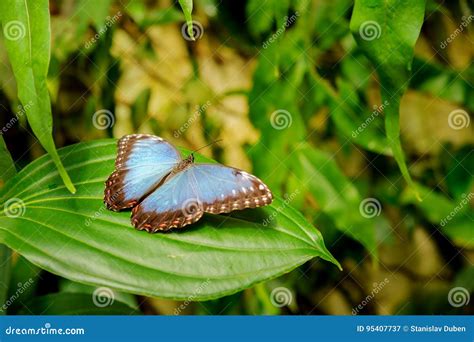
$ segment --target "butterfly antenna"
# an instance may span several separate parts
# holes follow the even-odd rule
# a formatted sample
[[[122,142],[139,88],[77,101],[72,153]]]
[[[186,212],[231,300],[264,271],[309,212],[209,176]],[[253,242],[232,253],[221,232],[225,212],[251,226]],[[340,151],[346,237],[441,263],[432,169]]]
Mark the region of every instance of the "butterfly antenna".
[[[222,141],[222,139],[218,139],[208,144],[193,151],[191,154],[193,154],[198,151],[210,146],[218,142]]]

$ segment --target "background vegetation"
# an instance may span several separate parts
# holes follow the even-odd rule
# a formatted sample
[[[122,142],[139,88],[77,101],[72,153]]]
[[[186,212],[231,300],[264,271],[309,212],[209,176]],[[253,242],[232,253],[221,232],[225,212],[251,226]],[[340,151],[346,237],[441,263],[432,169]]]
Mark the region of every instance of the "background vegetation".
[[[1,313],[16,314],[460,314],[473,313],[469,301],[474,288],[473,177],[474,162],[471,114],[474,110],[472,5],[469,1],[268,0],[226,1],[208,0],[184,1],[48,1],[2,1],[0,12],[3,38],[0,42],[1,177],[0,256]],[[130,133],[154,133],[185,149],[194,149],[220,138],[222,142],[201,153],[220,162],[254,172],[280,197],[271,207],[224,217],[207,217],[199,225],[183,233],[149,235],[129,228],[129,214],[107,213],[100,202],[104,179],[112,171],[115,152],[114,139]]]

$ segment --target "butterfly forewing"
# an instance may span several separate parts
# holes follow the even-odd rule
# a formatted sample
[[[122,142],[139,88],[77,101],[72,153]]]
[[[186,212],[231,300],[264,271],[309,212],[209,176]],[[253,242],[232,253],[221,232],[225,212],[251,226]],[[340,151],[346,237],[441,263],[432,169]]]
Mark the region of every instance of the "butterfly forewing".
[[[118,153],[115,164],[115,170],[110,176],[106,182],[106,186],[104,194],[104,200],[108,209],[115,210],[120,210],[133,207],[145,196],[156,187],[171,170],[182,160],[180,154],[172,145],[160,138],[152,135],[138,134],[124,136],[118,141]]]

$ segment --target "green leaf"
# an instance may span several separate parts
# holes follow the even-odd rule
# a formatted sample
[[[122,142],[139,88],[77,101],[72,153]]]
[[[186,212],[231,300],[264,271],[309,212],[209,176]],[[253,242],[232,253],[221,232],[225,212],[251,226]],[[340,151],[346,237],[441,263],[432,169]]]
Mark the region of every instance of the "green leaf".
[[[129,315],[138,314],[138,312],[122,302],[115,300],[110,300],[110,305],[102,306],[101,302],[98,306],[93,303],[93,298],[90,294],[61,292],[38,297],[26,303],[24,310],[19,312],[19,314],[28,315]],[[108,302],[104,304],[109,304]]]
[[[112,290],[107,288],[103,289],[97,288],[96,287],[71,281],[67,279],[61,278],[59,284],[60,292],[73,293],[81,293],[86,294],[93,295],[96,290],[99,294],[102,289],[106,295],[113,296],[114,300],[118,300],[118,301],[127,305],[131,308],[137,310],[139,309],[137,304],[136,297],[132,294],[115,291],[110,291]]]
[[[231,215],[207,215],[195,225],[184,231],[161,234],[150,234],[133,229],[130,224],[130,212],[117,213],[106,210],[103,204],[104,181],[113,170],[116,153],[116,143],[113,139],[71,145],[58,151],[77,187],[77,194],[73,195],[67,192],[51,162],[46,156],[33,162],[7,183],[0,193],[0,208],[4,208],[4,202],[12,197],[24,202],[23,215],[12,217],[0,212],[0,240],[35,264],[51,272],[78,282],[99,286],[107,286],[121,291],[151,296],[200,300],[216,298],[236,292],[260,282],[286,273],[314,257],[320,257],[340,266],[325,247],[321,234],[296,211],[277,198],[271,206],[257,209],[237,212]],[[197,155],[198,161],[206,160]]]
[[[337,83],[341,94],[337,94],[328,81],[323,79],[314,69],[309,71],[315,86],[321,93],[325,95],[329,104],[331,116],[337,128],[345,137],[350,139],[355,143],[368,150],[386,155],[392,155],[390,148],[385,137],[377,131],[375,120],[379,113],[373,110],[363,116],[357,115],[361,106],[359,105],[357,95],[353,90],[353,86],[348,82],[341,79],[337,79]]]
[[[461,247],[472,249],[474,248],[474,239],[473,224],[474,210],[471,209],[467,212],[460,214],[441,228],[442,232],[448,236],[455,244]]]
[[[416,205],[430,222],[438,225],[443,219],[447,217],[455,205],[450,199],[420,184],[416,184],[417,191],[423,200],[422,202],[418,203],[411,188],[404,190],[400,200],[401,204],[412,204]]]
[[[457,273],[454,283],[455,286],[461,286],[467,289],[471,292],[474,292],[474,266],[472,265],[467,265],[466,267]]]
[[[257,67],[253,77],[253,86],[249,94],[249,117],[253,125],[261,131],[261,138],[257,146],[250,151],[255,173],[261,176],[268,174],[271,169],[281,164],[280,157],[293,149],[293,146],[306,139],[306,127],[299,108],[298,103],[304,100],[299,88],[303,81],[307,66],[304,57],[300,52],[304,46],[298,31],[287,31],[288,40],[284,40],[285,44],[280,41],[270,45],[261,51]],[[278,172],[271,172],[266,180],[267,184],[271,186],[274,193],[280,194],[288,175],[283,168]]]
[[[8,150],[2,135],[0,135],[0,187],[9,179],[16,174],[16,170],[14,162]]]
[[[458,200],[454,201],[430,189],[419,184],[415,185],[423,201],[418,201],[411,189],[406,189],[402,194],[401,199],[401,203],[406,204],[413,204],[421,211],[428,221],[437,226],[446,235],[458,245],[469,248],[474,248],[474,233],[472,227],[472,219],[474,216],[474,210],[470,207],[470,203],[474,197],[474,193],[463,194]]]
[[[89,23],[93,24],[96,31],[98,32],[105,27],[106,20],[109,13],[110,6],[111,4],[111,0],[92,1],[84,0],[79,0],[77,3],[75,12],[74,17],[76,17],[80,20],[78,26],[78,30],[81,37],[88,27]]]
[[[347,14],[352,6],[352,0],[336,0],[332,1],[317,1],[311,2],[311,13],[314,17],[314,23],[312,22],[308,31],[317,35],[317,49],[321,51],[327,51],[336,44],[338,40],[340,40],[349,33]],[[330,26],[331,30],[327,30]]]
[[[6,246],[0,243],[0,315],[6,314],[2,307],[6,301],[11,273],[11,259],[12,253],[10,249]]]
[[[467,145],[456,151],[450,151],[446,149],[440,157],[441,161],[445,164],[445,175],[446,173],[445,181],[447,186],[454,198],[460,198],[464,194],[470,192],[474,184],[474,179],[471,172],[474,168],[474,155],[472,152],[472,145]]]
[[[292,161],[296,175],[302,179],[307,179],[307,186],[311,194],[320,206],[322,211],[328,214],[334,221],[338,229],[358,241],[376,258],[377,254],[375,228],[376,218],[381,212],[381,204],[375,199],[371,199],[373,203],[371,205],[376,209],[374,217],[363,217],[360,207],[363,200],[354,185],[344,176],[335,162],[329,155],[308,145],[304,145],[297,150]],[[373,215],[369,212],[369,216]]]
[[[18,96],[25,109],[28,121],[34,133],[42,145],[52,158],[58,169],[64,183],[70,191],[74,193],[75,189],[58,156],[52,135],[52,116],[50,99],[46,83],[50,54],[50,24],[48,0],[27,0],[23,1],[9,0],[1,0],[0,5],[0,18],[3,28],[5,46],[8,54],[17,83],[18,91]]]
[[[400,134],[399,111],[401,98],[407,88],[411,74],[411,65],[414,53],[414,47],[423,23],[425,6],[425,0],[356,0],[350,24],[351,30],[359,46],[371,61],[380,76],[382,102],[388,101],[389,105],[385,109],[385,121],[386,135],[394,156],[405,179],[411,188],[415,189],[406,164],[400,140]]]
[[[0,306],[3,306],[7,298],[8,291],[11,274],[11,261],[12,251],[6,246],[0,243]],[[16,171],[14,163],[4,141],[3,136],[0,135],[0,187],[9,179],[15,175]],[[6,313],[0,307],[0,314]]]
[[[36,292],[39,286],[42,270],[36,266],[32,264],[22,256],[19,256],[15,261],[11,271],[11,275],[7,303],[7,314],[10,315],[18,313],[24,306],[24,304],[36,296]]]
[[[272,7],[272,1],[268,1],[248,0],[246,7],[246,13],[248,20],[248,25],[251,32],[256,36],[270,30],[273,22],[273,18],[271,9]]]
[[[188,34],[191,39],[195,40],[193,29],[192,13],[193,5],[193,1],[191,0],[179,0],[179,3],[181,7],[186,21]]]
[[[246,10],[247,20],[250,31],[256,36],[270,31],[275,21],[278,27],[285,27],[285,24],[291,1],[289,0],[268,0],[264,1],[254,0],[247,1]]]
[[[146,28],[155,25],[165,25],[180,22],[183,20],[183,13],[180,11],[173,8],[166,8],[162,10],[156,10],[148,14],[140,24],[142,28]]]

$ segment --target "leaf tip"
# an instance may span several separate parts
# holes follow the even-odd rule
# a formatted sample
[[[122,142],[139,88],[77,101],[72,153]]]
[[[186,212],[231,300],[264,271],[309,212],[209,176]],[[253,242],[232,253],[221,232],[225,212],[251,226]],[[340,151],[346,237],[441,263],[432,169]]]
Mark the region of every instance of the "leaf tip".
[[[419,191],[415,190],[415,195],[416,199],[420,202],[423,202],[423,200],[420,195]]]
[[[73,194],[77,193],[76,192],[76,189],[70,178],[67,173],[66,174],[64,169],[64,173],[61,173],[62,178],[63,180],[63,182],[68,190]]]
[[[74,185],[70,180],[68,181],[64,180],[64,183],[66,187],[69,191],[70,193],[74,194],[76,193],[76,189]]]
[[[409,184],[409,187],[415,197],[418,202],[423,202],[423,198],[422,200],[419,189],[417,186],[418,185],[414,182],[412,180]]]
[[[331,255],[333,254],[329,254],[329,257],[327,258],[323,258],[332,263],[340,270],[338,271],[343,271],[343,269],[341,265],[336,258]]]

